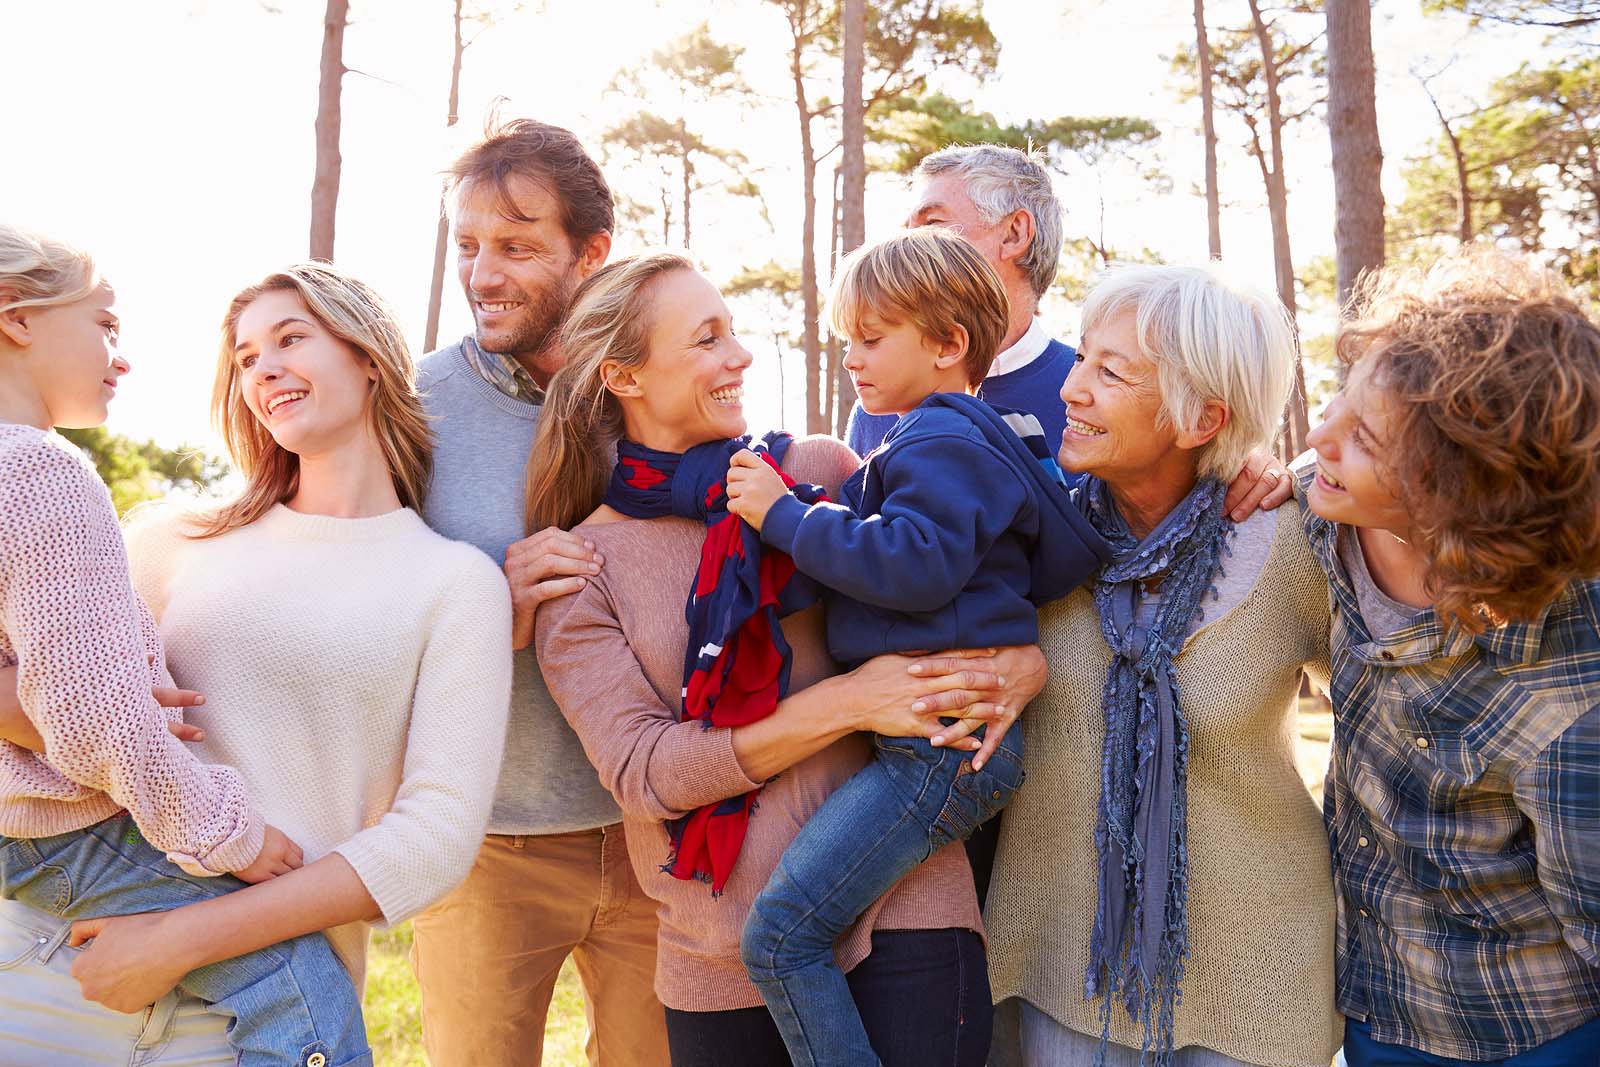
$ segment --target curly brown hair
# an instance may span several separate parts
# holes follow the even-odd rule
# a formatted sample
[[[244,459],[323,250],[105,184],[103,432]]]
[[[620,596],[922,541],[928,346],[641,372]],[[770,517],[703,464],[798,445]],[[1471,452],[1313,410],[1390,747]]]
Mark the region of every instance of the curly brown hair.
[[[1427,584],[1440,619],[1474,633],[1507,620],[1535,619],[1573,580],[1600,575],[1600,328],[1554,276],[1519,259],[1481,249],[1449,255],[1425,271],[1390,269],[1365,278],[1353,301],[1352,316],[1336,343],[1343,364],[1371,361],[1372,379],[1388,396],[1391,416],[1384,465],[1399,500],[1417,520],[1411,533],[1429,562]]]

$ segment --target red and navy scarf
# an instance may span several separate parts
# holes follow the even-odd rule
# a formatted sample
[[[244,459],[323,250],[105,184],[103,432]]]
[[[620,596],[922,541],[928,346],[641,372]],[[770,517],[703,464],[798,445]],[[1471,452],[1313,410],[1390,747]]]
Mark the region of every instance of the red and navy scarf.
[[[792,438],[785,433],[770,433],[754,444],[749,436],[699,445],[681,454],[658,451],[622,439],[604,503],[635,519],[673,515],[701,520],[707,528],[699,566],[685,608],[689,634],[685,658],[682,715],[709,728],[745,725],[768,716],[787,692],[792,655],[777,620],[816,601],[817,585],[798,573],[790,556],[761,542],[758,532],[728,511],[724,482],[732,454],[750,447],[777,471]],[[740,852],[756,791],[701,807],[667,824],[672,848],[663,870],[678,878],[710,881],[714,894],[722,891]],[[828,500],[821,487],[796,483],[783,476],[792,493],[807,504]]]

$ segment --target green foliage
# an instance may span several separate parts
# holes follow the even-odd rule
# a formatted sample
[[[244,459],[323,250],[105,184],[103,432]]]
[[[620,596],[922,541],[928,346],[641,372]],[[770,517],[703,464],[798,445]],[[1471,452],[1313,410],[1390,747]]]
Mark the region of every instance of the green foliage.
[[[758,267],[744,267],[721,287],[721,292],[727,296],[741,296],[761,293],[773,295],[788,303],[799,294],[801,286],[800,272],[794,268],[771,261]]]
[[[1600,56],[1573,56],[1544,67],[1525,66],[1488,87],[1489,104],[1452,124],[1465,162],[1472,212],[1472,235],[1544,255],[1580,287],[1596,285],[1596,248],[1600,246]],[[1460,208],[1459,183],[1449,139],[1441,132],[1428,151],[1410,160],[1402,171],[1408,192],[1392,212],[1390,232],[1400,258],[1420,258],[1448,245],[1458,236]]]
[[[1424,0],[1424,10],[1431,13],[1450,11],[1466,14],[1474,21],[1547,28],[1560,32],[1589,31],[1600,25],[1600,0]]]
[[[162,448],[153,441],[137,442],[122,435],[111,433],[103,427],[61,430],[61,434],[87,454],[108,487],[119,515],[139,503],[163,497],[174,490],[205,492],[215,486],[231,471],[226,461],[187,446],[172,450]]]

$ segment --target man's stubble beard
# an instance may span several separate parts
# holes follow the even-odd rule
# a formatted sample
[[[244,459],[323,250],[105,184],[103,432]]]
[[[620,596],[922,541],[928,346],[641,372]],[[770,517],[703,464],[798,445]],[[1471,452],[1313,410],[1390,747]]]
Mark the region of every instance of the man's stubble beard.
[[[478,341],[486,350],[513,358],[533,372],[534,365],[549,362],[545,357],[555,346],[556,337],[564,321],[578,283],[576,272],[572,272],[544,291],[537,299],[528,301],[528,313],[505,340],[487,341],[479,335]],[[555,368],[544,368],[552,372]]]

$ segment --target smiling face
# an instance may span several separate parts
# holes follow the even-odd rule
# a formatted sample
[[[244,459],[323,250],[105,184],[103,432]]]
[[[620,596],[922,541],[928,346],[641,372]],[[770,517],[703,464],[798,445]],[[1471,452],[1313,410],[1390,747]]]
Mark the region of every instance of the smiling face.
[[[1067,423],[1057,458],[1064,469],[1096,476],[1111,485],[1136,484],[1171,455],[1177,443],[1177,431],[1161,416],[1163,401],[1156,365],[1142,353],[1138,340],[1135,310],[1128,308],[1084,333],[1076,362],[1059,393],[1067,409]]]
[[[114,309],[115,295],[109,284],[102,282],[86,296],[71,303],[32,308],[24,313],[28,335],[29,368],[35,388],[51,425],[67,428],[93,427],[104,423],[120,377],[129,371],[129,364],[116,353],[120,323]]]
[[[1379,528],[1405,535],[1411,525],[1406,508],[1395,494],[1382,459],[1389,434],[1389,412],[1386,394],[1373,377],[1371,360],[1361,360],[1350,367],[1344,389],[1329,403],[1323,422],[1308,434],[1307,443],[1317,454],[1317,474],[1307,494],[1307,503],[1319,516],[1352,526]]]
[[[652,285],[648,355],[644,366],[622,372],[603,366],[604,376],[621,402],[627,437],[641,444],[664,451],[681,452],[696,445],[743,435],[747,426],[742,404],[743,376],[753,357],[733,333],[731,316],[718,290],[702,275],[692,270],[674,270],[656,279]]]
[[[327,454],[370,432],[369,404],[377,372],[371,360],[353,346],[332,333],[314,317],[298,294],[288,290],[269,290],[254,299],[240,313],[234,333],[234,359],[237,370],[237,386],[248,409],[284,450],[302,456]]]
[[[558,201],[543,185],[518,176],[506,185],[520,219],[508,217],[505,204],[496,190],[477,183],[462,186],[454,215],[459,277],[474,317],[476,340],[485,350],[515,357],[544,385],[560,365],[559,355],[550,349],[580,277],[579,258],[561,224]]]

